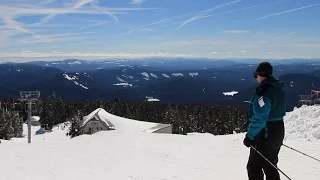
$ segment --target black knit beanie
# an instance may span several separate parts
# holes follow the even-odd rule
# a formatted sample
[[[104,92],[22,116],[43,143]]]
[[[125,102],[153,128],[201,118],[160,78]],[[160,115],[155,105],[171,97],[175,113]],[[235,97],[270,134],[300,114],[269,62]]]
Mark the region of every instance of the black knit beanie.
[[[273,69],[272,65],[268,62],[263,62],[259,64],[255,72],[254,71],[254,75],[258,75],[264,77],[268,77],[272,75],[273,73]]]

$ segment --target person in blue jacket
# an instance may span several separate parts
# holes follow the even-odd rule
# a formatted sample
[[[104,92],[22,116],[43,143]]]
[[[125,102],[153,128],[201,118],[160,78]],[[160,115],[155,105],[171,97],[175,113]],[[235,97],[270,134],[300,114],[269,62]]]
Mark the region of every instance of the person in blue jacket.
[[[284,83],[278,80],[273,77],[273,66],[268,62],[261,62],[258,66],[253,74],[259,85],[258,85],[250,102],[248,113],[249,123],[244,141],[243,142],[245,146],[249,147],[253,146],[257,150],[273,164],[277,167],[278,159],[278,155],[284,139],[285,131],[283,119],[286,114],[286,108],[284,87]],[[265,174],[267,180],[280,180],[280,176],[278,170],[271,165],[252,148],[250,148],[250,153],[247,165],[247,171],[249,180],[263,180]]]

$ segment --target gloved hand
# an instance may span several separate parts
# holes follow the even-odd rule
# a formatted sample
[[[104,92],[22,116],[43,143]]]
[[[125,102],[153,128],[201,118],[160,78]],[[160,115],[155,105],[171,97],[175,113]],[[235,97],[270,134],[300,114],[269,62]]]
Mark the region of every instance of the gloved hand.
[[[251,147],[251,145],[254,146],[256,145],[256,141],[255,140],[251,140],[246,134],[246,136],[243,141],[243,144],[247,147]]]

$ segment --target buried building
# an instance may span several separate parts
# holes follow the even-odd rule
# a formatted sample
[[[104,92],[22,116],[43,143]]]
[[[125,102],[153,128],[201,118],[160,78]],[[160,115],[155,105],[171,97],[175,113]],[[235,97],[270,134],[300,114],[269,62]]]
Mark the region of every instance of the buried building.
[[[38,116],[32,116],[31,119],[31,126],[40,126],[41,125],[40,121],[40,117]]]
[[[115,130],[128,131],[135,131],[153,133],[162,133],[171,134],[172,132],[172,125],[170,124],[162,124],[142,121],[125,118],[114,115],[107,112],[103,109],[102,108],[98,108],[92,112],[88,115],[83,117],[82,129],[85,134],[92,134],[101,131]]]

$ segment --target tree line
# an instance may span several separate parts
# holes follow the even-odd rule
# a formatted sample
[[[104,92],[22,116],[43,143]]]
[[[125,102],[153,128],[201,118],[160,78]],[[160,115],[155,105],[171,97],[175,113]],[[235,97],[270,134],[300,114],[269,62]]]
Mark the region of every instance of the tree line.
[[[41,127],[50,130],[55,126],[63,123],[70,122],[71,126],[67,135],[73,137],[83,134],[81,130],[81,123],[82,117],[87,115],[98,108],[103,108],[108,112],[115,115],[126,118],[150,122],[172,124],[174,134],[186,134],[191,132],[210,133],[216,135],[222,135],[231,134],[235,131],[240,132],[245,132],[247,124],[247,108],[236,106],[222,106],[207,104],[169,104],[154,102],[143,101],[139,103],[127,102],[122,100],[118,97],[111,101],[104,101],[100,100],[80,102],[65,101],[63,98],[52,95],[41,99],[33,104],[34,110],[35,111],[32,115],[40,116]],[[22,124],[27,122],[26,106],[25,104],[22,111],[14,106],[17,101],[13,99],[1,100],[2,105],[0,108],[0,139],[9,139],[13,137],[22,137]]]

